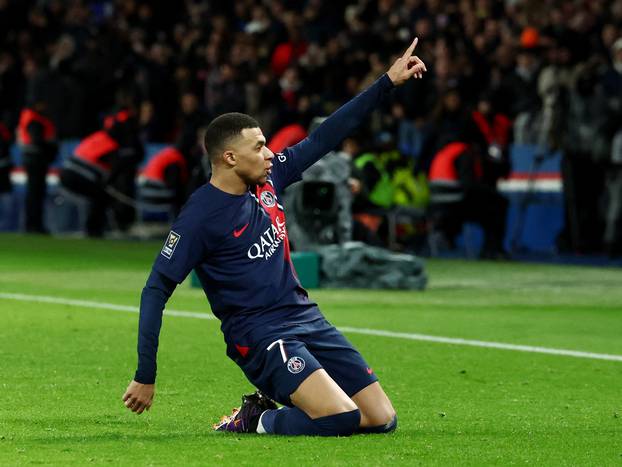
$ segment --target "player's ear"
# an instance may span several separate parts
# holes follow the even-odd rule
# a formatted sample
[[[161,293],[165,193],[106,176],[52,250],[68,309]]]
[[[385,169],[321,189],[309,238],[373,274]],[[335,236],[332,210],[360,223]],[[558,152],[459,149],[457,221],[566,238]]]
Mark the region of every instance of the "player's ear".
[[[226,150],[222,155],[222,159],[227,166],[232,166],[230,167],[237,165],[237,157],[235,153],[231,150]]]

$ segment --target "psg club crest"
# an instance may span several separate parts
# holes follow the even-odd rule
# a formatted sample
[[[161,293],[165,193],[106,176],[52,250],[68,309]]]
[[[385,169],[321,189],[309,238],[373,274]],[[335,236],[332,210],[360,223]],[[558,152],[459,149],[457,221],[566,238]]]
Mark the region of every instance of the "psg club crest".
[[[276,200],[274,196],[271,192],[267,191],[262,191],[260,197],[261,202],[265,207],[269,208],[274,207],[276,203]]]
[[[300,373],[305,367],[305,361],[301,357],[295,356],[289,359],[287,363],[287,367],[289,372],[295,374]]]

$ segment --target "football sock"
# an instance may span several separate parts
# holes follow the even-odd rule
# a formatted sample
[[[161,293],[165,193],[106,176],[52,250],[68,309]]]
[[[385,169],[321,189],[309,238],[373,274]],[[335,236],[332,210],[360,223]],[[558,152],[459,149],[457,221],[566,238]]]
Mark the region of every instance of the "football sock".
[[[265,410],[260,416],[258,422],[257,427],[255,431],[259,434],[266,434],[267,432],[263,425],[262,421],[263,417],[266,413],[270,412],[270,410]]]
[[[312,419],[305,413],[296,407],[283,407],[277,410],[269,410],[264,412],[260,418],[257,429],[257,433],[264,433],[284,435],[308,435],[331,436],[348,436],[356,432],[360,422],[360,411],[356,409],[352,411],[329,416]]]
[[[384,425],[369,427],[360,427],[357,429],[357,433],[364,433],[362,434],[369,433],[367,434],[376,433],[389,433],[393,431],[397,428],[397,415],[394,415],[391,421]]]

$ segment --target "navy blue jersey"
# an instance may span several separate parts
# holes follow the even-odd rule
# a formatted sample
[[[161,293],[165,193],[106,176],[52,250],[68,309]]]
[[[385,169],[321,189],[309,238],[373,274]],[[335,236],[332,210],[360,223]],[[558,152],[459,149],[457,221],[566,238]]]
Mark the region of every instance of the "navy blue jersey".
[[[287,152],[276,154],[273,160],[272,175],[264,186],[251,186],[244,195],[233,195],[222,191],[208,183],[194,193],[175,222],[164,246],[154,264],[156,270],[179,284],[194,268],[210,303],[212,311],[221,321],[226,340],[231,342],[235,337],[239,338],[258,325],[296,315],[300,317],[312,305],[297,278],[291,260],[284,211],[279,199],[281,188],[301,179],[301,169],[293,163],[293,157]]]
[[[236,344],[252,329],[305,322],[318,318],[318,312],[297,279],[291,260],[284,213],[279,198],[282,191],[290,184],[301,179],[302,172],[327,153],[331,151],[377,107],[393,86],[386,73],[372,85],[328,117],[317,129],[301,142],[274,156],[271,176],[264,186],[252,186],[242,195],[227,194],[208,183],[192,195],[175,222],[157,258],[141,298],[138,346],[139,360],[135,380],[147,384],[155,382],[156,368],[156,355],[164,306],[174,289],[194,269],[197,273],[214,313],[222,322],[222,327],[227,343]]]

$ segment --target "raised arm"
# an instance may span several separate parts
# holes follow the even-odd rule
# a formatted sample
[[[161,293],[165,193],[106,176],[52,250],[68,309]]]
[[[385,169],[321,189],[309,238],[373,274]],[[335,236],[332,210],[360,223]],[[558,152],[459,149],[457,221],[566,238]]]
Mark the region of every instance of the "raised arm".
[[[337,110],[322,123],[317,129],[301,142],[286,150],[301,172],[310,166],[326,154],[331,151],[357,127],[361,124],[372,111],[379,105],[386,94],[395,86],[399,86],[411,78],[421,78],[426,70],[425,64],[417,57],[412,55],[418,42],[416,37],[404,54],[395,61],[388,71],[369,87]]]

